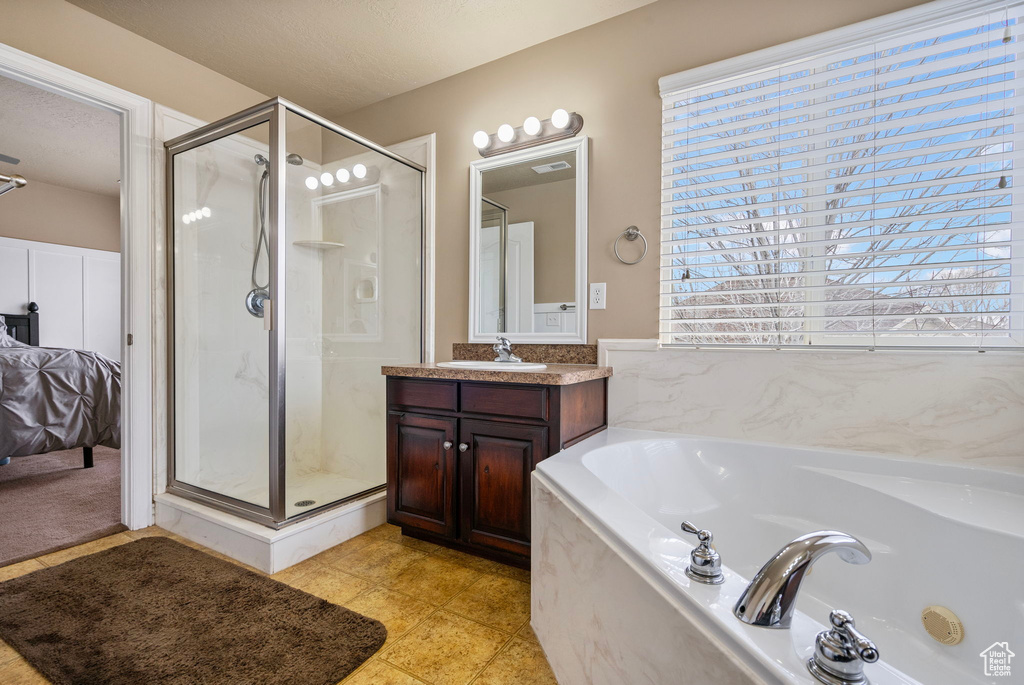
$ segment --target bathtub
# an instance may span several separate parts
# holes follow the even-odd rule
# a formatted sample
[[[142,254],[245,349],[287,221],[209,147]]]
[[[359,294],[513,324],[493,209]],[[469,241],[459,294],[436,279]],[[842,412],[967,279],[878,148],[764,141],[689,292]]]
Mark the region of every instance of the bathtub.
[[[533,476],[533,626],[561,684],[712,683],[817,683],[804,666],[832,608],[847,610],[880,651],[881,661],[865,665],[865,673],[874,685],[897,683],[950,684],[1024,682],[1024,475],[833,450],[801,448],[612,428],[541,462]],[[759,568],[792,538],[819,529],[841,530],[862,540],[874,555],[869,565],[848,565],[833,553],[820,558],[802,584],[791,629],[769,629],[745,625],[732,615],[733,606]],[[684,574],[695,539],[679,530],[682,519],[711,530],[725,570],[725,582],[715,587],[694,582]],[[941,645],[924,631],[920,612],[933,604],[953,610],[965,626],[965,639],[956,646]],[[1010,678],[985,677],[983,651],[998,641],[1021,654]]]

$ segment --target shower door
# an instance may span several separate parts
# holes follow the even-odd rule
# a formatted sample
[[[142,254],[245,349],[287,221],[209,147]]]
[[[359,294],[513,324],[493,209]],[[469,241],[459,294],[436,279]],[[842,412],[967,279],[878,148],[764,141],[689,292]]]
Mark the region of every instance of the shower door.
[[[244,305],[249,291],[269,285],[270,259],[265,244],[260,245],[260,261],[254,265],[258,243],[260,185],[264,168],[254,163],[255,155],[270,156],[268,120],[181,151],[172,151],[172,222],[171,299],[173,360],[171,384],[174,421],[171,434],[174,454],[172,476],[175,486],[201,496],[218,496],[239,508],[270,515],[270,414],[269,410],[270,336],[262,319],[252,316]]]

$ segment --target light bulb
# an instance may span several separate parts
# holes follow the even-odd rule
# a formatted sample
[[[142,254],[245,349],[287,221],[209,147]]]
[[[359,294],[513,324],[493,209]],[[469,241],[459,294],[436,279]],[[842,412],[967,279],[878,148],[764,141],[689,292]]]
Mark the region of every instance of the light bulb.
[[[501,142],[508,143],[515,139],[515,130],[510,124],[503,124],[498,128],[497,135]]]
[[[329,186],[333,185],[334,180],[334,176],[329,172],[325,172],[321,174],[320,179],[321,183],[325,186]]]
[[[526,118],[523,124],[523,129],[526,134],[533,136],[538,135],[541,131],[541,122],[537,117],[531,116]]]
[[[485,131],[479,130],[473,134],[473,142],[476,147],[481,150],[487,148],[490,144],[490,136]]]
[[[311,176],[305,180],[305,184],[308,189],[312,190],[316,190],[319,185],[319,181],[315,177]]]
[[[553,112],[551,119],[552,125],[560,129],[564,129],[569,125],[570,117],[569,113],[564,109],[558,109]]]
[[[348,170],[344,168],[339,168],[336,173],[337,180],[342,183],[347,183],[350,179],[350,174]]]
[[[189,213],[189,217],[191,221],[196,221],[199,217],[195,211],[193,211]]]
[[[184,224],[188,224],[192,221],[191,220],[190,216],[187,214],[182,215],[182,220]]]
[[[201,210],[203,217],[209,217],[213,214],[212,213],[209,207],[203,207]]]
[[[357,164],[353,166],[352,173],[356,178],[361,179],[366,177],[367,173],[367,169],[365,165],[361,164]]]

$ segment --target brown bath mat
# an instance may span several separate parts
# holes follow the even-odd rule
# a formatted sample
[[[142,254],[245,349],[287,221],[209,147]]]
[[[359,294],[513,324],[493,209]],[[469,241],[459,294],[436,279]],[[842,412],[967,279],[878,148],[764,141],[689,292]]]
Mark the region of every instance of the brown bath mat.
[[[379,622],[165,538],[150,537],[0,583],[0,636],[52,682],[60,684],[228,684],[335,685],[383,646],[387,630]]]

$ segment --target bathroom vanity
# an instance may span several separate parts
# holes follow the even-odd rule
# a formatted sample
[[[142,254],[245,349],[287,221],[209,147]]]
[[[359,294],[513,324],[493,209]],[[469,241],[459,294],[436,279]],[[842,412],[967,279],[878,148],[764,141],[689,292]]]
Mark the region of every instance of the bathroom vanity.
[[[549,365],[541,371],[490,371],[444,368],[432,363],[381,367],[387,379],[387,416],[388,522],[400,526],[404,534],[524,567],[530,562],[530,476],[538,462],[606,428],[606,387],[611,368],[587,365]]]

